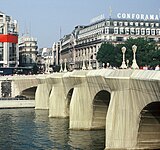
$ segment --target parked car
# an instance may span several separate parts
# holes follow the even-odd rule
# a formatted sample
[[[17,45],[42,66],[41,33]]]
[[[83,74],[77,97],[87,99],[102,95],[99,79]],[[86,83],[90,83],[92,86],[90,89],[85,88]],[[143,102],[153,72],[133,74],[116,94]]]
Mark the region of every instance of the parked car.
[[[15,95],[15,99],[20,100],[25,100],[29,99],[25,96],[21,95],[17,95],[16,97]]]

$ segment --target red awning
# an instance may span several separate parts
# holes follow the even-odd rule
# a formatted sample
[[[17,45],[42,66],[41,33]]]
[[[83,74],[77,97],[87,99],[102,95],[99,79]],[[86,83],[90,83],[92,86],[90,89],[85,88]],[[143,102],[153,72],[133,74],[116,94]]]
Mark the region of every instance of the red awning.
[[[13,43],[18,43],[18,36],[16,35],[8,35],[0,34],[0,42],[4,42]]]

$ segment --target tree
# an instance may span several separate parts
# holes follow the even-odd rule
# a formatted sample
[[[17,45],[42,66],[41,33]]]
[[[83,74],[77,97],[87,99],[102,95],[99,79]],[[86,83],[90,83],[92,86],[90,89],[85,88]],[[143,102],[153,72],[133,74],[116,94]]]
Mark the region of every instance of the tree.
[[[148,39],[140,38],[135,39],[131,38],[130,38],[126,41],[125,41],[124,45],[120,45],[123,46],[125,46],[127,50],[126,51],[126,60],[128,59],[130,63],[131,66],[133,58],[132,46],[135,45],[137,46],[136,56],[137,64],[140,66],[146,66],[144,65],[152,66],[152,67],[156,65],[156,62],[158,65],[158,60],[157,56],[159,55],[159,51],[157,47],[155,42],[153,41],[149,41]],[[153,62],[154,59],[154,64]]]
[[[156,47],[156,49],[154,53],[152,55],[153,60],[150,65],[155,67],[156,66],[160,64],[160,47]]]
[[[115,66],[116,62],[115,64],[115,48],[113,44],[109,43],[102,43],[102,44],[97,53],[97,57],[95,58],[99,61],[97,62],[106,63],[104,64],[108,63],[112,66]]]
[[[132,46],[135,45],[137,46],[136,57],[137,62],[138,66],[145,66],[145,65],[149,66],[154,67],[159,64],[160,64],[160,47],[158,47],[154,41],[151,41],[146,38],[138,38],[136,39],[130,38],[125,41],[124,44],[119,44],[115,46],[113,44],[109,43],[103,43],[99,49],[99,50],[97,53],[97,60],[102,63],[110,63],[111,66],[121,67],[120,66],[122,63],[122,53],[121,49],[124,45],[126,47],[125,60],[129,60],[129,66],[133,65],[132,64],[133,56]]]

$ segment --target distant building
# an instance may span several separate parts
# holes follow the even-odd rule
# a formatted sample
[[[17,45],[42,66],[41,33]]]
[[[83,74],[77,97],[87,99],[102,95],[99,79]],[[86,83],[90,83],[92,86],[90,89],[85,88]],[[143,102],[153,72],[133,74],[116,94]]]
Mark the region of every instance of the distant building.
[[[53,53],[52,48],[40,48],[38,52],[38,57],[39,55],[38,60],[39,67],[44,71],[42,72],[50,72],[52,68],[53,64]]]
[[[52,56],[52,48],[40,48],[38,52],[38,54],[42,56],[43,58],[47,58],[48,56]]]
[[[14,67],[18,65],[18,61],[19,56],[18,49],[18,25],[16,20],[12,20],[11,16],[9,16],[2,12],[0,12],[0,67]]]
[[[52,47],[53,57],[53,65],[55,66],[59,65],[60,57],[60,42],[56,42],[58,43],[54,43]]]
[[[140,19],[139,17],[136,13],[136,18],[133,19],[133,15],[132,14],[132,18],[125,18],[124,14],[120,16],[122,14],[118,14],[119,19],[104,19],[96,21],[91,24],[84,26],[77,26],[73,31],[73,32],[67,35],[64,35],[64,37],[60,39],[60,59],[64,59],[66,58],[69,65],[74,63],[74,68],[82,68],[82,63],[83,59],[85,59],[85,63],[88,64],[90,59],[93,68],[96,64],[96,56],[99,49],[102,43],[107,42],[111,42],[114,44],[124,43],[127,39],[131,37],[134,38],[142,37],[146,38],[151,41],[155,41],[159,46],[160,42],[160,22],[158,17],[156,15],[155,19],[151,16],[153,18],[147,18],[147,15],[143,16],[142,15]]]
[[[37,50],[38,48],[37,43],[37,39],[29,36],[30,35],[25,34],[27,35],[25,35],[21,37],[20,36],[19,43],[19,66],[26,67],[32,67],[38,62],[36,62],[38,50]]]

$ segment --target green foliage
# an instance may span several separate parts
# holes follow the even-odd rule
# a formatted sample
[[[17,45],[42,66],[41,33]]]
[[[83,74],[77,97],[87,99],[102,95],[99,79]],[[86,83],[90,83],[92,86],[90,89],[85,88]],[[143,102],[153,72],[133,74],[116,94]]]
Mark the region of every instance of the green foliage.
[[[159,47],[157,47],[155,42],[142,38],[132,39],[134,38],[129,38],[128,40],[123,43],[125,44],[119,44],[115,46],[113,44],[109,43],[103,43],[100,48],[97,54],[97,60],[100,62],[105,63],[109,62],[111,66],[120,66],[122,62],[122,54],[121,49],[124,45],[126,47],[125,60],[129,59],[129,65],[132,65],[133,55],[132,46],[135,45],[137,46],[136,57],[137,63],[139,66],[143,66],[147,65],[153,67],[154,67],[159,64],[160,64],[160,51]]]
[[[116,62],[115,64],[115,51],[116,53],[114,45],[110,43],[103,43],[100,48],[98,52],[97,53],[97,58],[98,62],[104,63],[107,64],[105,63],[110,63],[110,65],[115,66]]]
[[[157,50],[156,51],[156,46],[155,42],[151,42],[148,40],[143,38],[139,38],[135,39],[129,38],[124,44],[124,45],[126,48],[127,49],[126,54],[126,59],[128,59],[130,63],[130,65],[131,65],[133,58],[132,46],[135,45],[137,46],[136,56],[137,64],[140,66],[144,66],[146,65],[153,66],[152,62],[153,60],[153,55],[155,55],[155,54]]]

